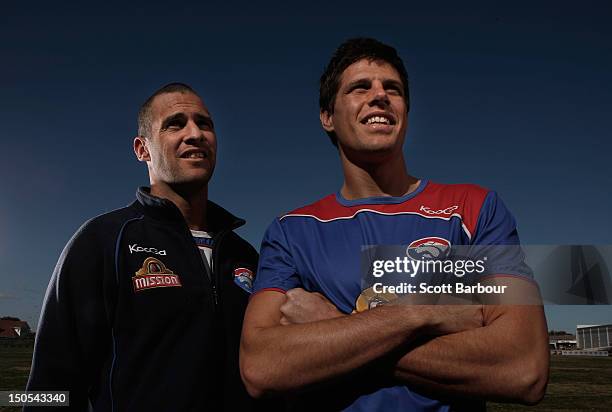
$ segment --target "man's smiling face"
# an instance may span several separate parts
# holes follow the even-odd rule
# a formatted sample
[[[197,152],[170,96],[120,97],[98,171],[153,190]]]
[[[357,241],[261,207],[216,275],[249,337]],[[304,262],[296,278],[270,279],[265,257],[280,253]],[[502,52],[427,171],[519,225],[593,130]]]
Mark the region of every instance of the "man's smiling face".
[[[173,92],[159,95],[153,101],[151,107],[151,136],[145,140],[147,156],[141,160],[147,161],[151,184],[160,183],[170,185],[199,184],[206,185],[213,173],[216,160],[216,137],[210,113],[199,97],[192,93]]]
[[[361,59],[347,67],[342,74],[332,113],[322,112],[321,121],[326,131],[335,133],[340,150],[347,155],[357,155],[365,161],[387,156],[397,150],[401,150],[407,126],[407,108],[404,93],[404,86],[398,73],[392,66],[384,61]]]

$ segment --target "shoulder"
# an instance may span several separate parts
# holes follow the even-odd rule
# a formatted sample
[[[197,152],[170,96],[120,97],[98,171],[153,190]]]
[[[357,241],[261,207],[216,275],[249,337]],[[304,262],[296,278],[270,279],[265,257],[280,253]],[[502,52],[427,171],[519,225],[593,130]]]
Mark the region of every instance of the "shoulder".
[[[432,182],[428,182],[426,187],[418,198],[420,207],[419,210],[426,214],[445,214],[450,211],[464,215],[469,214],[478,214],[486,199],[492,192],[488,189],[475,184],[444,184]]]
[[[465,183],[459,184],[445,184],[433,182],[429,182],[420,197],[423,201],[430,200],[432,204],[443,205],[449,202],[454,202],[463,204],[468,203],[481,205],[486,197],[491,191],[488,189],[478,185]]]
[[[329,194],[323,198],[305,206],[300,207],[280,216],[278,219],[281,221],[288,218],[310,217],[319,220],[326,220],[337,216],[345,212],[344,207],[337,202],[334,194]]]
[[[443,210],[449,207],[455,209],[465,217],[477,218],[494,211],[501,212],[508,212],[503,202],[497,193],[494,191],[475,184],[448,184],[430,183],[427,190],[423,191],[422,203],[430,202],[434,206],[433,210]]]
[[[125,221],[141,216],[143,213],[138,210],[133,202],[133,204],[100,214],[88,220],[85,224],[92,227],[106,225],[122,225]]]
[[[287,244],[288,240],[288,236],[296,231],[301,232],[306,228],[313,224],[317,225],[322,222],[327,222],[334,219],[339,215],[346,213],[342,205],[338,204],[334,194],[330,194],[319,200],[305,206],[300,207],[274,218],[267,228],[262,241],[261,250],[263,251],[266,246],[272,245]]]
[[[103,243],[107,240],[116,238],[119,233],[125,225],[125,224],[142,216],[132,204],[128,206],[110,211],[94,217],[83,223],[75,233],[67,245],[73,247],[75,243],[80,244],[84,244],[94,245]]]
[[[490,203],[490,199],[495,196],[495,192],[481,186],[474,184],[445,184],[433,182],[429,182],[418,198],[418,202],[414,207],[418,208],[418,212],[422,217],[449,219],[453,217],[457,217],[461,220],[463,228],[467,232],[469,237],[472,238],[477,229],[478,222],[481,220],[481,214],[487,203]]]
[[[255,260],[258,258],[258,254],[256,250],[250,243],[232,230],[229,234],[230,245],[228,245],[228,248],[231,249],[231,254],[235,257],[239,259]]]
[[[421,211],[427,214],[442,214],[450,212],[460,215],[464,226],[473,242],[483,244],[512,243],[518,243],[518,236],[516,232],[516,222],[512,214],[496,192],[473,184],[439,184],[433,183],[430,190],[424,193],[424,201],[430,199],[433,207],[425,209],[421,205]]]

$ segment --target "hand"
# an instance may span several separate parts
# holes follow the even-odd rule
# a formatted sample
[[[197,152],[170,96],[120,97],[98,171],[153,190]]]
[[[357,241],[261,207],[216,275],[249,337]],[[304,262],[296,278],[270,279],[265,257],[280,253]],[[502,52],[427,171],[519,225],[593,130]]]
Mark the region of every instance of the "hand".
[[[295,288],[286,292],[286,301],[280,308],[282,315],[280,323],[284,325],[306,323],[329,319],[344,316],[328,299],[318,292],[308,292],[301,288]]]
[[[391,302],[391,305],[408,307],[410,315],[420,318],[424,323],[424,333],[432,335],[442,335],[460,332],[481,327],[485,325],[483,305],[472,304],[472,296],[467,297],[461,296],[453,296],[445,294],[437,295],[418,294],[420,295],[405,295]]]

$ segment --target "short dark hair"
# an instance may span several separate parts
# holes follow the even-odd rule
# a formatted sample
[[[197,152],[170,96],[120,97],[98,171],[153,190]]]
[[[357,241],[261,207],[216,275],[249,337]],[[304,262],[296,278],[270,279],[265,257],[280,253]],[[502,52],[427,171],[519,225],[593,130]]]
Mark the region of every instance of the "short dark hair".
[[[396,49],[373,38],[353,38],[346,41],[339,46],[332,56],[320,79],[319,104],[320,110],[333,114],[333,107],[335,103],[335,99],[340,85],[340,79],[342,74],[347,67],[356,62],[363,59],[370,61],[383,61],[389,64],[398,72],[404,88],[404,96],[408,110],[409,108],[409,94],[408,75],[402,60],[398,55]],[[328,135],[335,146],[337,146],[337,139],[334,132],[328,132]]]
[[[165,85],[153,93],[141,106],[138,113],[138,135],[146,138],[150,138],[151,132],[151,106],[156,97],[163,94],[174,93],[178,92],[184,94],[191,93],[197,96],[198,95],[193,88],[186,84],[178,82],[174,82]]]

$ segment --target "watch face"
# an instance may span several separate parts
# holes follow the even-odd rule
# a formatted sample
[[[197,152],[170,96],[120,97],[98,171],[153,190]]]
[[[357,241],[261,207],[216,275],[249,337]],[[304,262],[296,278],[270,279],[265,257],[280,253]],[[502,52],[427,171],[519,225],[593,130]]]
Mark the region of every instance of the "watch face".
[[[356,300],[355,307],[356,312],[362,312],[373,308],[377,306],[387,304],[397,299],[397,295],[393,293],[378,293],[374,292],[373,287],[363,290]]]

